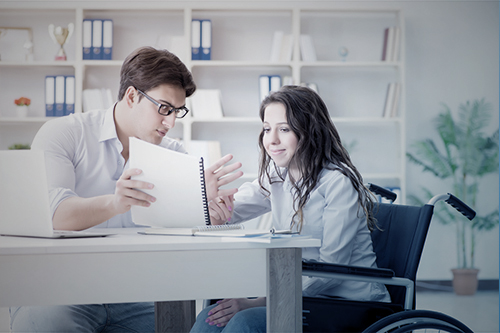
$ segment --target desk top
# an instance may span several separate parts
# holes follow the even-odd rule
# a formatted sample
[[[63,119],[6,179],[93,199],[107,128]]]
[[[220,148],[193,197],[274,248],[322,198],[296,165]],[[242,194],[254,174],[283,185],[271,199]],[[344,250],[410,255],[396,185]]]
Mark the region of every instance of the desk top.
[[[318,239],[303,237],[298,237],[271,239],[267,242],[261,242],[248,238],[200,236],[179,236],[147,235],[137,234],[144,228],[123,228],[119,229],[104,229],[115,235],[105,237],[61,239],[49,239],[22,237],[0,236],[0,255],[44,254],[120,252],[180,251],[201,250],[240,249],[273,248],[288,248],[319,247],[322,242]]]

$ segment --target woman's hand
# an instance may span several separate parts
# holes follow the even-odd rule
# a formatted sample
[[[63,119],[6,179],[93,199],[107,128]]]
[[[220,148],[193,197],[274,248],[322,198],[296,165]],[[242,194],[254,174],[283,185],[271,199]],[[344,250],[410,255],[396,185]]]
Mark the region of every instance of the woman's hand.
[[[213,200],[209,202],[209,209],[211,224],[214,225],[218,225],[226,223],[231,221],[231,217],[233,213],[234,201],[234,195],[228,195],[230,196],[218,197]]]
[[[260,297],[262,298],[250,299],[246,298],[228,299],[221,300],[217,302],[218,305],[213,308],[208,314],[209,316],[205,321],[211,325],[215,325],[219,327],[223,327],[226,326],[230,319],[238,312],[249,308],[262,306],[266,305],[265,297]]]
[[[221,189],[219,188],[230,183],[244,175],[242,171],[232,172],[242,167],[242,165],[239,161],[226,166],[224,165],[234,158],[229,153],[220,159],[211,166],[205,169],[205,182],[207,193],[207,197],[208,201],[215,200],[217,196],[221,197],[231,195],[237,192],[237,188],[227,189]]]

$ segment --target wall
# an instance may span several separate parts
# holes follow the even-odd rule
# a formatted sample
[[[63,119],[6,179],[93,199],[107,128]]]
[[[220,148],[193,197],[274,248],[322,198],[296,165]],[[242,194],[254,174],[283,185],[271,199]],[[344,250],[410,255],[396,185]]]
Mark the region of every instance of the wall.
[[[329,5],[333,7],[362,8],[403,8],[406,19],[406,92],[407,148],[411,151],[411,145],[418,140],[429,138],[436,139],[432,123],[437,114],[441,111],[441,103],[445,103],[456,113],[459,104],[469,100],[483,97],[492,104],[494,116],[489,133],[498,126],[499,84],[499,3],[495,1],[353,1],[256,1],[235,0],[218,2],[210,1],[193,1],[194,5],[209,6],[257,6],[269,5],[277,7]],[[450,269],[454,267],[456,260],[453,228],[433,222],[422,259],[418,277],[424,280],[442,280],[451,279]],[[499,231],[496,227],[492,232],[479,235],[478,242],[476,266],[481,269],[480,279],[498,279],[499,263]],[[439,182],[416,166],[407,164],[407,190],[409,194],[421,194],[420,186],[430,187],[436,194],[451,191],[451,184]],[[499,199],[498,187],[498,174],[486,177],[481,185],[481,194],[479,212],[488,212],[498,207]],[[56,4],[62,7],[105,5],[108,1],[51,1],[37,1],[0,1],[0,5],[7,4],[22,7],[34,3],[38,5]],[[143,1],[144,6],[157,5],[161,2]],[[174,5],[181,3],[174,1],[164,1]],[[128,1],[121,1],[120,5],[126,6]],[[365,137],[358,140],[369,139],[369,134]]]

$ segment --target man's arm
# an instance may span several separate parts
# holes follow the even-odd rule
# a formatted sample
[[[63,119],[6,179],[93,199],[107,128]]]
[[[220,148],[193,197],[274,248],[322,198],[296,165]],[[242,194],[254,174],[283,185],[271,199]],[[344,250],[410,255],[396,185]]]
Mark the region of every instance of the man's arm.
[[[60,203],[55,212],[53,218],[53,223],[54,229],[63,230],[83,230],[97,225],[119,214],[127,212],[134,205],[149,207],[151,202],[155,201],[154,197],[138,190],[139,189],[149,189],[153,188],[153,184],[141,181],[131,179],[132,176],[140,174],[142,170],[136,169],[124,170],[124,172],[117,182],[114,194],[105,195],[88,198],[84,198],[75,196],[66,199]]]

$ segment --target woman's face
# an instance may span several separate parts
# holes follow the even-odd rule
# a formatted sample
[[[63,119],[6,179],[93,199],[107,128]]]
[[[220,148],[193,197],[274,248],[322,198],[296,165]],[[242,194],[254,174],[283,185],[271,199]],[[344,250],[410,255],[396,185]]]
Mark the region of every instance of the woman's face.
[[[294,132],[291,129],[287,121],[286,114],[286,110],[284,105],[280,103],[272,103],[267,106],[264,111],[263,134],[262,143],[267,153],[279,167],[288,167],[291,159],[297,150],[298,138]]]

